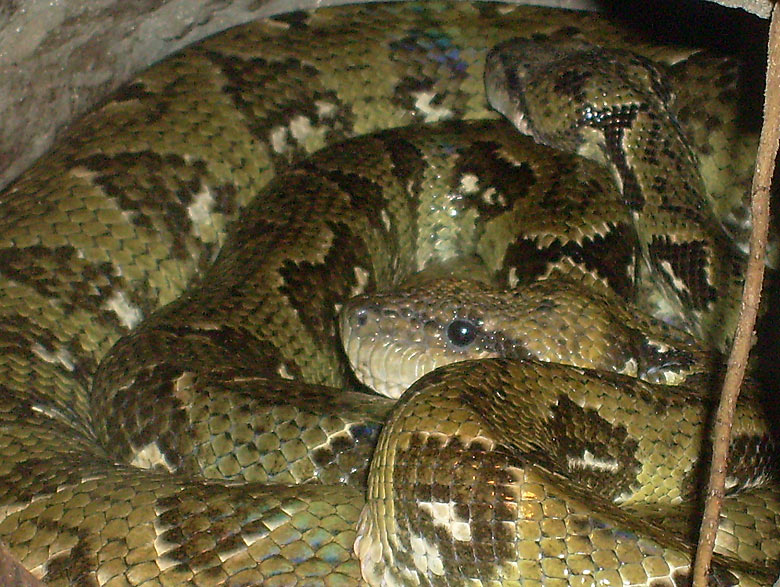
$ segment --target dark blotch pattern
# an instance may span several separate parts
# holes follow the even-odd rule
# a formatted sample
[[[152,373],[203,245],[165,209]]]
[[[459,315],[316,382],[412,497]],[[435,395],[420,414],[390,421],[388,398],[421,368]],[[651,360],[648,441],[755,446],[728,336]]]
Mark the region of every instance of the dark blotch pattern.
[[[708,244],[702,241],[692,241],[680,243],[672,242],[670,238],[665,236],[654,236],[649,246],[649,253],[656,266],[662,267],[665,279],[681,281],[684,285],[684,289],[675,287],[676,291],[680,294],[686,304],[696,309],[706,309],[717,297],[718,291],[711,283],[707,272],[710,262],[710,253],[708,249]],[[663,263],[668,263],[673,275],[666,274],[663,268]]]

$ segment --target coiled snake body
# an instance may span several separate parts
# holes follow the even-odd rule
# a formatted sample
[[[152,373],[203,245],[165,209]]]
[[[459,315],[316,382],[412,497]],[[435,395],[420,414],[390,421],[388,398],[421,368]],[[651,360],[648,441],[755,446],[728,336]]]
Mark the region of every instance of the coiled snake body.
[[[580,144],[580,153],[617,167],[614,174],[589,161],[533,147],[504,122],[477,122],[372,135],[300,162],[305,154],[354,135],[425,122],[492,117],[482,87],[487,51],[510,38],[561,39],[633,51],[659,62],[672,87],[698,75],[719,76],[708,92],[732,82],[729,62],[689,51],[646,45],[593,16],[525,7],[428,3],[345,7],[255,23],[224,32],[153,67],[74,127],[64,142],[0,195],[0,342],[0,537],[30,570],[54,584],[359,584],[681,584],[687,580],[697,464],[708,411],[708,362],[715,359],[682,333],[623,309],[604,285],[633,297],[642,254],[654,259],[690,326],[717,305],[717,272],[704,237],[668,227],[637,239],[632,225],[647,222],[636,199],[652,192],[654,173],[632,174],[631,126],[604,140],[606,152],[618,145],[623,167]],[[513,358],[454,364],[424,377],[400,403],[358,392],[337,338],[337,313],[348,298],[459,257],[478,257],[505,287],[567,269],[560,291],[526,290],[542,310],[586,287],[629,327],[630,349],[599,328],[610,364],[548,365],[529,343],[494,334],[484,339]],[[757,486],[728,504],[713,576],[723,584],[765,585],[776,570],[778,505],[765,481],[771,442],[748,396],[736,426],[731,477],[736,487]],[[688,188],[707,193],[727,226],[737,225],[728,196],[743,185],[734,169],[716,173],[720,156],[694,131],[683,156],[667,141],[655,145],[680,165]],[[693,126],[703,97],[680,86],[677,108]],[[372,467],[367,506],[362,514],[368,460],[390,411]],[[522,120],[537,137],[550,137],[529,109]],[[708,144],[731,133],[727,122],[710,124]],[[684,160],[690,156],[711,171],[700,181]],[[683,372],[692,389],[661,386]],[[690,209],[683,202],[651,202],[657,208]],[[520,120],[498,93],[496,107]],[[552,348],[568,347],[557,328]],[[591,365],[644,378],[588,370]],[[567,88],[587,87],[585,74]]]

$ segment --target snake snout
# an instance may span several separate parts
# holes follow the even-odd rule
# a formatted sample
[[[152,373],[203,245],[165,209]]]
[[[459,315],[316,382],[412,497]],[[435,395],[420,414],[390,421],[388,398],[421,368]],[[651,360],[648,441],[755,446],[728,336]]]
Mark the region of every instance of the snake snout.
[[[346,303],[340,314],[340,334],[344,350],[354,372],[360,381],[377,392],[396,399],[417,379],[437,366],[431,355],[420,348],[421,341],[420,332],[409,313],[397,308],[382,307],[362,297],[357,297]]]
[[[423,291],[411,289],[397,294],[380,294],[359,296],[346,303],[340,314],[340,331],[343,347],[355,374],[361,382],[383,395],[397,398],[413,383],[422,376],[440,366],[463,360],[502,356],[486,342],[486,336],[479,321],[465,314],[461,315],[448,302],[438,305],[430,302]],[[429,289],[438,287],[429,284]]]

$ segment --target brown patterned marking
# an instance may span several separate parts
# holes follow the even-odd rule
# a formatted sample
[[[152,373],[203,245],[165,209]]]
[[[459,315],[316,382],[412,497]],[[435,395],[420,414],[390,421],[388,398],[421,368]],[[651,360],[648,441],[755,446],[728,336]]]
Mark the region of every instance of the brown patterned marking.
[[[28,247],[0,249],[0,273],[10,280],[29,287],[44,297],[57,300],[63,311],[70,313],[81,311],[99,315],[111,325],[118,325],[115,314],[103,308],[105,301],[115,292],[125,290],[126,282],[121,276],[117,276],[114,267],[109,263],[93,263],[82,258],[76,248],[69,246],[60,246],[52,248],[41,245],[36,245]]]
[[[634,355],[638,358],[637,377],[644,378],[649,376],[651,371],[658,373],[665,371],[670,372],[685,372],[694,367],[698,366],[696,362],[699,357],[684,348],[664,345],[660,346],[657,341],[641,336],[639,347]],[[720,357],[714,357],[714,361],[720,361]]]
[[[346,432],[334,436],[327,445],[313,450],[311,456],[313,463],[322,470],[331,469],[340,472],[340,477],[336,480],[328,479],[327,482],[335,482],[346,483],[361,487],[365,485],[369,469],[370,457],[382,426],[378,423],[372,426],[360,424],[351,425]]]
[[[733,587],[739,584],[739,580],[731,573],[716,562],[713,565],[708,578],[708,587]],[[672,575],[672,580],[675,587],[690,587],[692,582],[691,569],[685,568],[675,570]]]
[[[28,454],[18,457],[5,473],[8,479],[16,482],[21,487],[12,494],[7,494],[7,488],[2,487],[3,505],[21,503],[54,494],[62,487],[79,484],[85,475],[111,464],[101,449],[89,445],[91,438],[74,431],[71,427],[42,416],[31,409],[31,404],[3,395],[4,401],[16,405],[10,415],[24,416],[30,427],[29,436],[32,441],[40,440],[43,445],[50,443],[51,436],[57,438],[62,443],[56,450],[42,457],[37,447],[28,450]],[[35,476],[35,483],[29,483],[30,476]],[[1,420],[5,425],[8,421],[4,414]],[[6,392],[5,388],[0,385],[0,392]]]
[[[275,489],[271,486],[260,492],[248,492],[239,487],[224,487],[225,498],[216,499],[211,493],[208,485],[189,485],[177,494],[160,499],[155,503],[160,524],[164,529],[159,539],[173,546],[166,554],[164,558],[199,573],[203,569],[211,569],[214,574],[206,583],[210,584],[225,578],[221,568],[220,555],[228,558],[245,544],[244,538],[254,541],[265,538],[269,539],[268,547],[256,553],[260,561],[279,556],[282,549],[291,547],[292,543],[311,542],[313,547],[318,541],[317,534],[307,538],[305,525],[289,526],[289,531],[274,535],[273,531],[280,523],[293,517],[294,513],[306,507],[306,503],[298,499],[292,499],[286,502],[275,496],[284,494],[284,488]],[[312,547],[299,550],[303,556],[299,563],[320,558]],[[324,490],[317,487],[299,491],[303,500]],[[204,520],[214,520],[213,525],[204,526]],[[326,535],[324,542],[331,542]],[[328,534],[340,534],[331,530]]]
[[[569,463],[568,475],[593,489],[594,493],[610,500],[624,494],[631,493],[637,476],[643,465],[635,456],[638,448],[638,441],[629,437],[625,427],[605,421],[596,410],[589,408],[582,408],[565,396],[559,396],[556,404],[551,409],[552,416],[549,421],[549,435],[552,440],[548,449],[552,450],[554,462]]]
[[[166,326],[162,328],[146,328],[119,343],[112,351],[111,358],[102,364],[94,392],[96,409],[102,409],[105,382],[121,387],[122,393],[113,394],[104,409],[108,412],[106,428],[115,438],[109,445],[115,458],[128,461],[134,448],[145,446],[152,439],[157,439],[158,447],[174,469],[197,470],[193,457],[193,438],[190,419],[193,404],[182,400],[188,397],[207,397],[211,385],[245,376],[279,378],[274,366],[284,360],[278,348],[242,329],[226,326],[216,329]],[[177,394],[176,383],[184,373],[194,375],[191,394]],[[300,372],[293,363],[285,363],[293,376],[300,377]],[[137,362],[132,370],[126,369],[127,357],[134,357]],[[148,398],[154,398],[155,410],[150,412]],[[161,362],[159,356],[168,358]]]
[[[738,434],[732,438],[729,450],[729,485],[733,480],[734,484],[728,488],[730,492],[736,492],[746,487],[768,484],[777,473],[776,456],[778,452],[777,441],[768,434],[761,435],[757,434]]]
[[[213,200],[212,213],[220,213],[231,219],[238,212],[234,202],[236,190],[231,184],[209,185],[211,179],[206,162],[197,159],[187,160],[177,154],[160,154],[150,150],[110,155],[92,155],[74,160],[73,165],[84,167],[96,174],[93,180],[105,193],[113,198],[121,210],[128,212],[129,221],[134,225],[153,232],[161,231],[171,239],[170,252],[175,259],[189,260],[194,250],[190,242],[195,236],[193,221],[186,208],[194,203],[195,195],[207,191]],[[200,257],[203,264],[209,261],[212,255],[208,252]],[[214,249],[215,243],[203,243],[208,248]]]
[[[289,12],[270,16],[268,20],[274,22],[283,23],[293,29],[302,30],[307,28],[311,13],[301,10]]]
[[[424,188],[424,174],[427,167],[424,159],[424,155],[420,148],[412,142],[403,138],[399,138],[395,135],[383,136],[383,142],[392,162],[392,174],[400,186],[404,187],[410,194],[420,194]],[[405,200],[408,217],[413,221],[412,233],[419,236],[419,229],[417,223],[418,218],[414,211],[416,199],[411,197]],[[381,211],[386,209],[388,202],[384,201],[376,210],[380,212],[376,218],[381,218]],[[394,223],[390,228],[390,235],[397,237],[398,232]]]
[[[409,74],[403,77],[396,83],[391,101],[402,108],[417,115],[424,114],[428,122],[460,114],[450,110],[448,103],[462,103],[461,99],[465,96],[458,82],[467,79],[468,62],[461,58],[461,49],[455,44],[457,40],[452,37],[440,26],[440,22],[435,17],[435,11],[426,9],[425,20],[430,19],[425,26],[412,30],[405,36],[389,43],[392,61],[414,64],[408,68]],[[429,95],[433,100],[420,108],[420,95]],[[447,84],[453,86],[445,93],[443,84]]]
[[[525,161],[515,162],[502,146],[493,142],[479,141],[464,149],[458,160],[457,173],[462,175],[471,174],[479,178],[481,192],[467,194],[467,200],[487,220],[515,208],[533,194],[533,209],[540,209],[556,220],[556,229],[537,223],[533,216],[522,216],[515,230],[520,236],[508,246],[499,276],[504,283],[529,282],[547,274],[552,266],[565,259],[581,266],[585,273],[594,273],[603,279],[623,297],[631,299],[634,293],[634,276],[631,270],[637,251],[636,231],[625,216],[625,223],[617,218],[606,218],[607,227],[588,225],[585,219],[593,214],[593,202],[604,198],[605,186],[597,179],[582,170],[579,163],[570,158],[550,152],[542,170],[538,172]],[[487,189],[496,189],[496,196],[486,200],[482,192]],[[543,247],[538,244],[541,239],[556,239]],[[513,271],[513,279],[509,280],[509,271]],[[571,177],[576,177],[578,181],[574,185]],[[551,175],[549,169],[558,170]]]
[[[422,151],[415,143],[395,134],[387,134],[382,137],[383,143],[393,165],[392,174],[398,180],[400,185],[407,186],[411,181],[411,193],[417,193],[421,188],[421,183],[424,173],[427,168]]]
[[[291,302],[292,307],[297,308],[303,325],[317,339],[329,339],[336,335],[336,323],[329,318],[335,305],[350,297],[350,292],[358,285],[357,276],[350,270],[355,267],[371,267],[369,255],[364,240],[353,232],[352,228],[345,223],[327,222],[327,226],[334,236],[332,245],[324,256],[322,261],[284,261],[279,271],[285,283],[279,289],[279,293]],[[343,279],[339,282],[329,278],[338,267],[346,269],[341,271]],[[370,288],[375,288],[373,277],[369,283]]]
[[[555,92],[561,95],[566,96],[581,102],[585,97],[585,91],[588,84],[594,76],[594,72],[583,69],[572,69],[563,72],[557,77],[553,87]]]
[[[590,125],[602,130],[605,138],[607,155],[615,167],[621,179],[621,191],[624,201],[630,210],[640,212],[644,207],[646,199],[634,168],[628,161],[623,144],[626,129],[630,129],[634,125],[639,112],[647,109],[646,105],[639,106],[632,104],[601,110],[587,109],[584,118]]]
[[[502,154],[503,145],[497,142],[487,141],[474,141],[461,151],[455,170],[455,179],[471,173],[479,178],[481,190],[477,193],[466,195],[472,206],[479,210],[481,215],[487,220],[496,216],[511,208],[517,200],[528,197],[531,192],[530,188],[537,183],[535,172],[526,161],[516,162],[512,161]],[[495,198],[488,203],[483,196],[483,192],[491,188],[496,189],[503,198]]]
[[[568,259],[583,269],[585,273],[594,273],[602,279],[624,299],[633,299],[635,292],[635,280],[630,268],[634,266],[635,250],[630,244],[635,241],[635,234],[629,226],[621,224],[611,229],[604,235],[597,235],[584,241],[580,244],[561,238],[554,240],[545,246],[540,246],[538,237],[521,237],[507,247],[501,271],[499,277],[503,283],[509,283],[509,274],[511,270],[519,284],[530,283],[548,274],[551,268]]]
[[[384,209],[388,202],[384,196],[384,187],[371,178],[354,171],[340,171],[335,164],[331,169],[305,165],[304,168],[309,168],[313,176],[317,176],[326,182],[333,182],[348,199],[350,208],[357,213],[363,210],[373,210],[378,213],[364,215],[369,225],[378,231],[385,232],[388,228],[381,222],[379,211]]]
[[[178,436],[188,432],[189,428],[184,405],[180,401],[175,393],[175,381],[184,373],[176,365],[157,365],[138,370],[124,392],[113,397],[111,404],[113,415],[108,422],[108,427],[115,440],[108,447],[113,457],[120,462],[129,462],[134,454],[133,447],[138,448],[145,446],[150,439],[154,439],[160,452],[164,455],[167,463],[175,470],[188,470],[192,472],[193,466],[187,467],[186,450],[181,444],[188,443],[187,436]],[[150,414],[148,398],[153,398],[155,409]],[[140,393],[140,389],[149,394],[146,399]],[[158,412],[161,417],[154,417]]]
[[[46,353],[48,357],[44,359],[64,375],[75,379],[76,383],[86,389],[89,385],[91,375],[97,367],[97,362],[92,353],[85,352],[76,338],[64,341],[57,339],[57,333],[37,323],[32,319],[21,316],[0,317],[0,352],[5,356],[9,357],[14,355],[24,357],[24,361],[34,364],[42,359],[40,352]],[[64,352],[68,353],[68,358],[72,365],[66,365],[60,360],[50,360],[50,357],[56,359],[59,353]],[[34,370],[30,375],[34,377],[39,374]]]
[[[508,489],[513,480],[506,467],[506,459],[501,453],[490,451],[477,444],[465,445],[457,438],[446,439],[436,436],[413,434],[407,445],[396,454],[394,473],[396,489],[395,505],[399,522],[402,527],[399,537],[401,548],[395,551],[400,566],[414,570],[412,537],[427,537],[426,541],[437,549],[445,565],[445,574],[440,578],[430,576],[421,578],[444,584],[447,576],[465,576],[487,580],[496,579],[495,567],[506,561],[514,561],[516,557],[516,537],[511,529],[518,514],[514,494]],[[445,508],[455,516],[453,523],[467,524],[470,540],[457,539],[453,534],[454,527],[437,518],[435,507]]]
[[[341,101],[336,92],[323,88],[320,82],[321,73],[315,66],[304,63],[296,56],[282,56],[278,59],[267,59],[263,57],[241,57],[207,50],[204,55],[218,66],[228,81],[222,89],[232,100],[237,110],[243,114],[248,128],[253,135],[263,142],[270,141],[273,130],[281,126],[286,127],[296,119],[303,117],[309,120],[312,126],[327,126],[325,139],[329,145],[350,136],[354,121],[354,117]],[[270,151],[272,156],[284,155],[285,160],[292,154],[303,154],[299,144],[293,139],[285,144],[291,153]],[[325,102],[334,107],[327,115],[319,111],[317,104]],[[256,88],[265,88],[261,93]]]
[[[166,95],[166,90],[169,90],[172,96],[176,96],[175,83],[172,87],[161,90],[149,91],[145,83],[141,80],[130,84],[119,89],[112,96],[112,102],[120,103],[137,101],[143,103],[144,107],[141,112],[144,120],[147,124],[154,125],[168,115],[171,108],[172,100],[160,99],[160,97]]]
[[[681,282],[685,287],[675,287],[685,304],[697,310],[707,309],[717,298],[717,289],[710,283],[708,272],[710,265],[710,253],[708,243],[698,240],[681,243],[675,243],[667,236],[654,235],[648,247],[650,256],[656,267],[663,267],[663,263],[668,263],[674,275],[665,276],[675,282]]]
[[[47,583],[63,581],[73,585],[97,585],[94,576],[94,569],[99,567],[98,555],[101,545],[97,543],[99,539],[93,532],[68,525],[63,524],[59,521],[38,520],[38,524],[44,531],[48,530],[62,539],[63,535],[75,540],[75,544],[65,552],[57,554],[49,559],[46,565],[46,572],[45,579]]]
[[[33,414],[29,409],[32,405],[41,410],[49,410],[67,420],[78,430],[84,432],[91,427],[83,422],[83,411],[86,407],[78,396],[90,387],[92,375],[97,366],[97,360],[93,353],[86,352],[75,337],[64,341],[56,339],[57,333],[37,323],[33,319],[20,316],[0,317],[0,355],[13,363],[35,366],[21,376],[11,368],[12,377],[22,389],[18,394],[26,407],[24,413],[19,415],[19,422],[27,421]],[[17,393],[12,393],[13,387],[7,388],[0,382],[0,395],[8,404]],[[69,381],[68,387],[57,387],[56,383],[61,377]]]

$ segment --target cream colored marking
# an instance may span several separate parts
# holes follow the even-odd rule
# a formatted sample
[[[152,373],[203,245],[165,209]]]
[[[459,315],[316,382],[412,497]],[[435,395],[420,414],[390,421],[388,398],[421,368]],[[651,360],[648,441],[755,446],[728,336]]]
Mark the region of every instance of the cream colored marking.
[[[223,552],[221,551],[217,553],[217,555],[221,562],[224,563],[233,557],[237,555],[245,554],[245,547],[238,546],[233,549],[228,550]]]
[[[454,540],[463,541],[470,541],[472,537],[469,523],[459,518],[455,511],[456,505],[454,502],[419,502],[418,505],[421,510],[427,513],[431,516],[434,526],[443,528],[447,530]]]
[[[567,457],[568,466],[573,469],[591,469],[599,471],[616,472],[618,471],[620,467],[618,462],[612,459],[602,459],[598,458],[586,449],[584,452],[582,457]]]
[[[382,209],[380,213],[380,219],[385,229],[385,230],[389,232],[391,230],[392,224],[388,214],[387,213],[385,209]]]
[[[511,267],[508,276],[508,284],[510,288],[515,288],[519,281],[519,279],[517,275],[517,271],[516,267]]]
[[[131,304],[127,299],[123,292],[115,292],[104,304],[105,308],[115,313],[118,317],[121,323],[128,329],[132,329],[142,320],[143,316],[141,310]]]
[[[290,373],[285,363],[281,363],[277,369],[277,374],[284,379],[290,380],[294,379],[293,375]]]
[[[671,279],[672,283],[676,290],[681,291],[688,291],[686,284],[682,280],[678,278],[674,270],[671,265],[668,261],[661,261],[660,266],[666,275]]]
[[[625,375],[635,377],[638,372],[638,367],[636,359],[633,357],[628,359],[622,368],[617,372]]]
[[[246,532],[241,534],[242,540],[247,547],[250,547],[259,540],[266,537],[268,535],[263,532]]]
[[[467,173],[462,176],[460,180],[460,189],[466,194],[472,194],[477,192],[479,188],[479,178],[475,174]]]
[[[157,555],[156,563],[162,572],[178,564],[176,560],[165,556],[170,551],[178,547],[179,545],[168,541],[164,539],[164,533],[172,526],[161,524],[159,516],[165,512],[156,511],[156,516],[153,522],[153,526],[156,536],[153,544]]]
[[[60,348],[53,353],[46,350],[43,346],[38,343],[32,344],[31,351],[47,363],[59,364],[69,371],[73,371],[75,367],[72,356],[70,354],[66,349]]]
[[[49,406],[32,405],[30,410],[44,415],[55,420],[59,420],[70,424],[70,419],[68,418],[58,410]]]
[[[195,373],[185,371],[174,380],[174,389],[173,394],[182,404],[187,405],[193,401],[193,388],[196,378]]]
[[[671,349],[670,345],[666,344],[661,340],[647,340],[647,344],[655,349],[659,354],[663,354],[668,353]]]
[[[728,475],[725,482],[725,489],[730,490],[739,485],[741,491],[757,488],[765,485],[772,481],[772,475],[763,473],[755,477],[743,481],[741,485],[738,479]]]
[[[309,118],[302,115],[299,115],[292,119],[289,126],[292,137],[299,142],[304,142],[314,131]]]
[[[360,561],[361,571],[364,578],[368,578],[381,563],[383,559],[382,555],[383,547],[381,542],[378,538],[378,530],[374,527],[372,510],[371,505],[367,503],[363,507],[358,521],[356,537],[353,546],[353,551]]]
[[[124,221],[130,224],[134,222],[135,218],[137,218],[139,214],[137,211],[129,210],[121,210],[121,215]],[[117,266],[117,271],[121,276],[121,268]]]
[[[212,225],[212,212],[216,201],[207,186],[203,186],[202,190],[194,196],[193,201],[187,209],[188,215],[193,223],[193,229],[196,236],[202,238],[204,228]]]
[[[491,187],[483,191],[482,198],[486,205],[495,205],[497,201],[494,197],[496,193],[495,188]]]
[[[430,102],[438,95],[434,92],[415,92],[411,94],[416,98],[415,106],[425,117],[425,122],[428,123],[436,122],[452,115],[452,113],[449,109],[435,106]]]
[[[664,384],[671,385],[675,386],[683,384],[686,378],[684,373],[677,372],[667,368],[662,371],[664,378]]]
[[[194,383],[196,377],[193,372],[185,371],[175,380],[175,392],[185,392],[190,390]]]
[[[337,110],[337,106],[332,103],[320,100],[315,101],[315,105],[317,108],[317,114],[319,118],[332,118],[336,114]]]
[[[410,534],[410,544],[415,567],[424,575],[429,573],[440,576],[444,575],[445,572],[443,559],[438,549],[435,544],[431,544],[425,537],[420,535]]]
[[[194,320],[191,325],[194,328],[207,331],[217,331],[222,329],[223,325],[215,322],[202,321]]]
[[[525,135],[532,136],[533,132],[525,117],[523,113],[519,112],[513,115],[510,119],[513,124],[520,133]]]
[[[43,578],[48,572],[48,568],[49,558],[46,561],[28,570],[34,577],[40,580],[43,580]],[[71,551],[70,547],[67,551]],[[64,549],[62,552],[67,552]]]
[[[280,154],[285,152],[288,148],[288,129],[282,126],[274,128],[271,132],[270,141],[273,151]]]
[[[356,281],[356,285],[350,289],[350,298],[364,293],[369,280],[369,272],[365,269],[359,266],[354,266],[354,272]]]
[[[160,450],[156,442],[151,442],[136,452],[130,463],[133,466],[144,469],[151,469],[158,465],[162,465],[170,472],[174,472],[174,467],[168,462],[166,457]]]
[[[29,505],[35,501],[43,497],[44,496],[34,496],[29,502],[17,503],[13,503],[0,507],[0,521],[4,521],[10,516],[24,509]]]
[[[91,183],[93,183],[94,178],[98,176],[97,172],[90,170],[84,167],[75,167],[70,170],[70,174],[75,177],[80,179],[84,179]]]
[[[577,149],[576,154],[596,162],[606,167],[610,167],[605,154],[606,150],[602,147],[605,143],[603,132],[599,130],[590,128],[591,129],[584,129],[585,133],[590,135],[590,138],[586,138]],[[619,190],[622,194],[623,188],[622,180],[617,172],[613,170],[613,174],[616,179]]]

